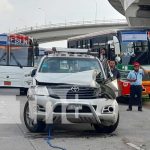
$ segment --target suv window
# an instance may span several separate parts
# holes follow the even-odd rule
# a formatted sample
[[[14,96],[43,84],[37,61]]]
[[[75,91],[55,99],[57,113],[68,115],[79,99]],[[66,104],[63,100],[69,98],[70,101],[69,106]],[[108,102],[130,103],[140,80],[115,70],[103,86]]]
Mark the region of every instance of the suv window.
[[[85,58],[74,58],[58,57],[48,57],[44,59],[39,70],[39,72],[46,73],[75,73],[84,71],[93,70],[95,69],[99,71],[97,72],[101,72],[101,70],[99,62],[97,59]]]

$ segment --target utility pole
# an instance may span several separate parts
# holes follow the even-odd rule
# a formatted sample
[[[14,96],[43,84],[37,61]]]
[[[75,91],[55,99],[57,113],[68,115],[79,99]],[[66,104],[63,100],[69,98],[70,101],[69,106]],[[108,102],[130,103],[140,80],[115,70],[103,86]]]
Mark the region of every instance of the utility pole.
[[[97,6],[97,0],[95,0],[95,22],[96,24],[97,16],[97,8],[98,4]]]

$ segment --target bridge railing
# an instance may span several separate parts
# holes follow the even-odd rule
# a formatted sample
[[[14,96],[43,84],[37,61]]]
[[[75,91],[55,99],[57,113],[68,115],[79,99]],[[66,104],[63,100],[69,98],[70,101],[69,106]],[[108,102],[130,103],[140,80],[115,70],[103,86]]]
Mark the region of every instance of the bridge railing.
[[[124,19],[116,19],[114,20],[98,20],[88,21],[82,20],[84,21],[71,22],[59,23],[55,24],[51,23],[43,25],[38,26],[34,26],[26,27],[19,29],[15,28],[17,29],[11,32],[12,34],[12,32],[14,33],[18,33],[31,31],[42,30],[49,28],[49,29],[65,27],[77,26],[86,25],[84,26],[89,25],[93,25],[108,24],[127,24],[127,21]]]

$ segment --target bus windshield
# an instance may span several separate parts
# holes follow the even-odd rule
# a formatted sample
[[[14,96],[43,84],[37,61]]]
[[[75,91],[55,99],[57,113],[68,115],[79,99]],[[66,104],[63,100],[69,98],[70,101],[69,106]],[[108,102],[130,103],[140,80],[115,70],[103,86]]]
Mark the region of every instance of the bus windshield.
[[[127,65],[131,65],[134,64],[132,63],[136,61],[138,62],[142,65],[149,65],[150,63],[150,58],[149,60],[150,53],[148,49],[148,41],[145,41],[141,42],[125,42],[121,43],[121,52],[122,60],[122,64]]]
[[[31,67],[33,66],[33,49],[28,47],[18,47],[20,46],[16,47],[10,47],[10,49],[7,49],[7,46],[3,46],[3,48],[1,45],[0,50],[0,65],[10,66]]]
[[[19,66],[28,67],[32,67],[33,65],[33,50],[31,48],[27,47],[12,47],[10,52],[10,56],[9,65],[14,66],[18,65]]]

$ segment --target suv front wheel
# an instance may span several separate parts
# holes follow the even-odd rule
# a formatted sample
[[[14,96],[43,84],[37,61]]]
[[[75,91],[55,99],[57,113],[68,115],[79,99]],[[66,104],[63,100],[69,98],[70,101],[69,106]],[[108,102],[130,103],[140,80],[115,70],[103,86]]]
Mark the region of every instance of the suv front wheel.
[[[95,130],[99,133],[111,133],[115,131],[118,125],[119,121],[119,113],[118,116],[116,123],[114,125],[108,126],[101,125],[95,124],[94,125]]]
[[[33,118],[32,120],[29,116],[29,104],[27,101],[24,108],[24,121],[27,128],[30,132],[40,132],[44,131],[45,127],[46,129],[46,124],[45,123],[41,121],[37,121],[37,122],[35,125]]]

